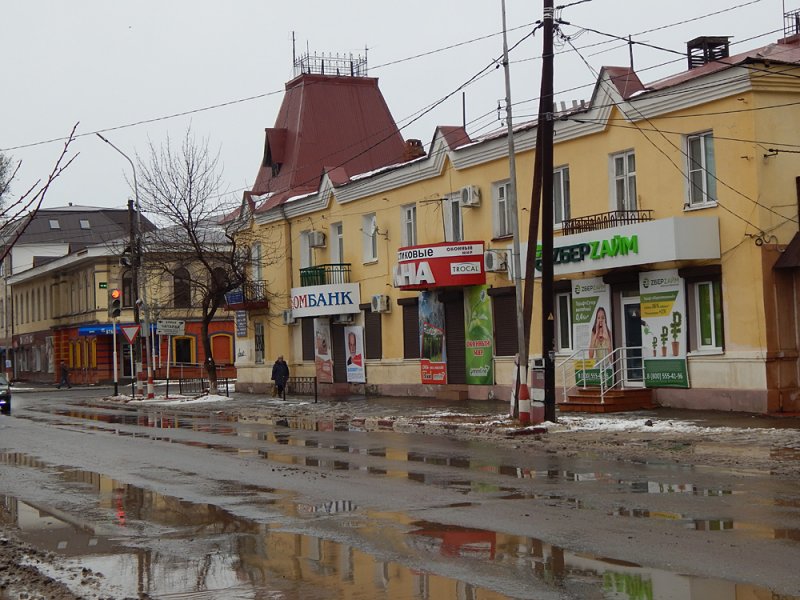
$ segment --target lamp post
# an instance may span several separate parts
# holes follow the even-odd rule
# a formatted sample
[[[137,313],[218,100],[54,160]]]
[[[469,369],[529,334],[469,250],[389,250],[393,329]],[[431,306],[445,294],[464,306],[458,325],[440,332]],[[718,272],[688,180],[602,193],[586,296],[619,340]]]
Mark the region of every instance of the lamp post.
[[[151,400],[154,396],[153,381],[153,372],[150,357],[150,329],[149,310],[147,298],[147,286],[145,281],[143,266],[141,242],[142,238],[141,215],[141,209],[138,192],[138,186],[135,166],[131,158],[111,142],[99,133],[95,133],[99,138],[109,145],[125,158],[129,163],[133,172],[134,190],[137,216],[136,220],[137,236],[135,253],[136,257],[135,262],[138,270],[142,271],[142,277],[138,278],[138,291],[141,295],[142,305],[144,316],[144,325],[141,335],[143,335],[145,340],[145,347],[144,356],[147,366],[147,398]],[[135,249],[131,248],[132,254]]]

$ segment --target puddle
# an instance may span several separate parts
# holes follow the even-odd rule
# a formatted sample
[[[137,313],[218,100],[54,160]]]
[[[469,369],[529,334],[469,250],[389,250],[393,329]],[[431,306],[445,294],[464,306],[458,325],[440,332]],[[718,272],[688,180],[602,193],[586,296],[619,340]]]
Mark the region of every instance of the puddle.
[[[223,482],[220,490],[231,495],[278,500],[285,516],[300,518],[291,528],[302,528],[304,518],[321,516],[340,526],[323,535],[287,530],[286,523],[264,522],[244,518],[213,504],[195,503],[151,491],[88,471],[48,466],[34,457],[10,453],[1,456],[4,462],[48,470],[97,498],[94,508],[76,515],[11,496],[0,496],[0,521],[17,526],[26,541],[60,556],[71,569],[87,568],[104,573],[102,592],[118,597],[162,597],[192,594],[194,598],[234,598],[255,597],[311,600],[338,597],[403,600],[432,600],[443,598],[494,600],[557,594],[570,589],[586,590],[607,598],[644,598],[660,600],[675,599],[675,590],[702,589],[705,598],[735,600],[741,597],[775,597],[770,590],[721,580],[693,577],[610,558],[574,552],[539,539],[415,519],[404,513],[366,512],[349,500],[333,500],[316,505],[292,502],[291,495],[274,489]],[[786,600],[800,600],[796,597],[780,596]],[[458,508],[470,503],[450,504]]]

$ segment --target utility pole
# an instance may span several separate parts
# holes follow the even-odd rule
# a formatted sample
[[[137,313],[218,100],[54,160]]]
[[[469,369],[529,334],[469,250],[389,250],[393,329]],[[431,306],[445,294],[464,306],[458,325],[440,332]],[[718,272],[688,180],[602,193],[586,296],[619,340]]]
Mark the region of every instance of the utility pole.
[[[553,119],[553,61],[554,9],[552,0],[543,0],[543,39],[541,100],[538,126],[541,130],[542,210],[542,352],[545,367],[544,394],[544,419],[555,422],[555,332],[553,282]]]
[[[526,337],[523,314],[523,293],[521,281],[521,259],[519,229],[519,220],[517,196],[515,149],[513,131],[510,74],[506,28],[506,9],[505,0],[502,0],[503,58],[503,62],[505,78],[505,93],[507,136],[509,160],[509,177],[508,200],[510,221],[513,237],[513,254],[512,259],[516,296],[516,315],[518,346],[517,375],[515,379],[516,384],[514,392],[515,404],[513,408],[513,416],[518,417],[523,410],[527,410],[529,420],[530,407],[520,407],[520,389],[523,385],[527,385],[527,370],[528,361]]]
[[[139,284],[138,271],[139,273],[138,257],[138,253],[136,249],[136,230],[134,216],[134,200],[129,198],[128,203],[129,233],[129,240],[131,260],[132,287],[135,297],[132,302],[133,308],[133,317],[136,324],[140,324],[140,311],[138,299]],[[141,369],[141,363],[137,361],[138,366],[136,374],[132,374],[136,381],[136,393],[143,397],[143,387],[140,375]],[[134,356],[141,357],[141,335],[136,338],[132,351]]]

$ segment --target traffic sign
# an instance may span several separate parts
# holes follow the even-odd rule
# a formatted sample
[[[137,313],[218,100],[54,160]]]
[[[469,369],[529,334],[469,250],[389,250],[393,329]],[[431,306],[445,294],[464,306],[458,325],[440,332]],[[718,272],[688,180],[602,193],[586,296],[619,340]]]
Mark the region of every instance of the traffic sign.
[[[159,335],[176,336],[180,336],[184,335],[185,329],[185,321],[181,320],[167,319],[160,319],[157,321],[156,332]]]
[[[137,324],[131,325],[123,325],[120,327],[126,339],[128,340],[129,344],[132,344],[139,333],[141,328],[141,326]]]

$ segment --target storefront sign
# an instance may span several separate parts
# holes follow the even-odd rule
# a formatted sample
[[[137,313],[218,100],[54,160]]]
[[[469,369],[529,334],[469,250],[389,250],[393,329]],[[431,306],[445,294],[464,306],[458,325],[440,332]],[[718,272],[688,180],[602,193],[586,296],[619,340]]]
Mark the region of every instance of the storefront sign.
[[[421,373],[421,383],[426,384],[447,384],[447,363],[445,339],[445,323],[444,304],[440,302],[434,292],[424,291],[420,293],[419,304],[420,357]]]
[[[365,383],[365,369],[363,343],[363,328],[360,326],[346,326],[344,329],[344,338],[347,358],[346,365],[346,371],[347,381],[353,383]]]
[[[297,287],[291,289],[291,298],[292,314],[295,318],[326,315],[350,314],[359,312],[360,297],[359,284],[355,283],[337,284]]]
[[[644,379],[646,387],[668,387],[689,388],[686,355],[686,310],[683,280],[675,269],[640,273],[639,279],[640,289],[640,306],[642,325],[642,340],[644,360]]]
[[[236,310],[235,315],[236,333],[237,337],[247,337],[247,330],[248,318],[247,311],[241,310]]]
[[[438,287],[455,286],[461,287],[485,284],[486,280],[483,262],[484,242],[446,242],[427,246],[406,247],[398,249],[398,262],[394,269],[394,286],[402,289],[419,290]]]
[[[572,315],[574,348],[588,348],[585,359],[575,361],[575,375],[577,384],[583,386],[599,386],[601,382],[601,371],[605,371],[607,382],[612,370],[610,365],[600,362],[613,352],[613,339],[611,331],[611,299],[609,286],[603,282],[602,278],[590,278],[592,279],[573,280],[572,285]]]
[[[493,328],[491,304],[487,291],[488,285],[468,287],[464,291],[464,300],[466,351],[466,383],[490,385],[494,383],[493,370]]]

